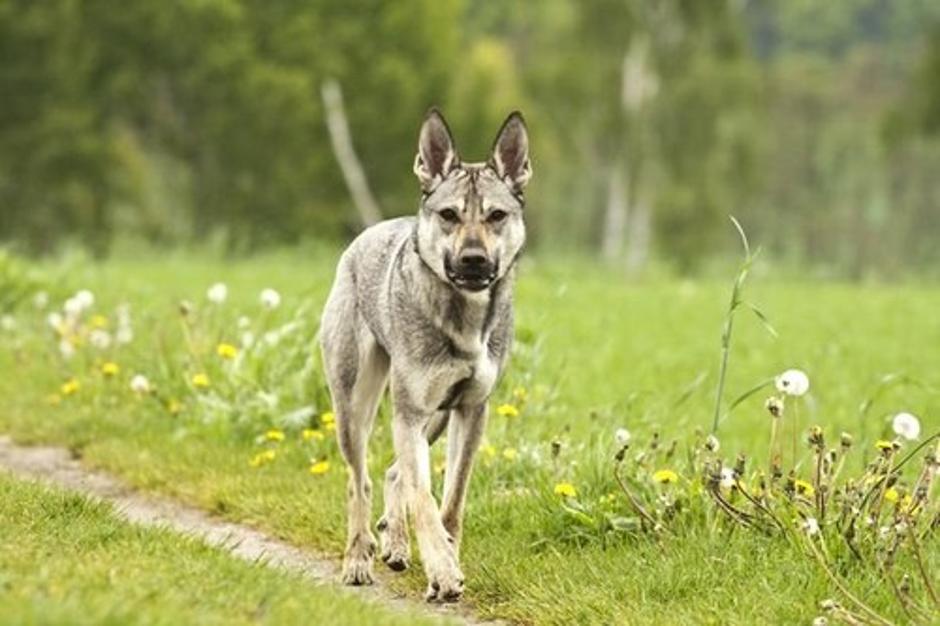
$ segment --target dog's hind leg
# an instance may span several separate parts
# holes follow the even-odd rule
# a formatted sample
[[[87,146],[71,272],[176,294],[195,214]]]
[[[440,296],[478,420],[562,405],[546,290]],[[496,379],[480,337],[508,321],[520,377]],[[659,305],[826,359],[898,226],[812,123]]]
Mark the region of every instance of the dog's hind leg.
[[[372,584],[372,566],[376,543],[371,530],[371,484],[367,468],[367,446],[377,407],[386,383],[389,366],[389,356],[377,343],[369,330],[358,319],[355,311],[330,310],[328,305],[321,336],[327,377],[335,413],[339,446],[349,470],[347,494],[348,537],[343,566],[343,581],[348,585]]]
[[[455,553],[459,551],[464,506],[467,488],[472,469],[473,459],[480,443],[487,418],[487,408],[484,404],[471,408],[459,408],[452,411],[447,438],[448,448],[444,490],[441,509],[441,516],[444,527],[454,540]]]
[[[377,525],[381,543],[381,559],[394,571],[402,571],[408,568],[410,557],[410,545],[407,521],[407,513],[398,459],[388,469],[385,476],[384,491],[384,512]],[[447,427],[450,411],[441,411],[428,422],[425,432],[429,445],[433,445]]]

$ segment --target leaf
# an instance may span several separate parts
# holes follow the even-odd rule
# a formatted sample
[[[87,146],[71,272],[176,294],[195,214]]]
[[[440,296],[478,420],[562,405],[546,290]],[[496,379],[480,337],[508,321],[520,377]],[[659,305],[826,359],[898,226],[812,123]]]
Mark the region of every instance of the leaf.
[[[735,399],[729,406],[726,412],[726,415],[732,411],[740,404],[763,389],[773,384],[775,379],[771,378],[760,383]]]
[[[581,510],[563,504],[561,508],[583,525],[592,528],[596,527],[597,523],[595,519]]]
[[[750,260],[752,257],[748,240],[744,230],[742,226],[738,220],[733,216],[729,214],[729,218],[735,227],[739,234],[745,251],[745,256],[747,260]]]
[[[744,302],[758,318],[767,331],[776,339],[778,337],[778,333],[772,325],[767,317],[757,306],[750,302]]]

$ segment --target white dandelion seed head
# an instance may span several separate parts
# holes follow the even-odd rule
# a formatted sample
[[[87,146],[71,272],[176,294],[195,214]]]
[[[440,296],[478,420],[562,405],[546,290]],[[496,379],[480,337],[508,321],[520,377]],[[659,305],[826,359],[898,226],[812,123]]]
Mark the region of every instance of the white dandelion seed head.
[[[128,325],[121,325],[117,330],[115,336],[115,341],[119,344],[125,345],[130,343],[133,341],[134,335],[132,328]]]
[[[623,446],[627,445],[630,441],[632,436],[630,432],[625,428],[620,427],[615,432],[615,440],[619,446]]]
[[[265,288],[260,295],[260,301],[263,307],[270,310],[277,309],[281,302],[281,296],[277,291],[271,288]]]
[[[706,449],[712,452],[718,452],[720,448],[720,442],[717,437],[713,434],[709,434],[706,439],[704,444]]]
[[[79,303],[83,310],[87,310],[93,306],[95,302],[95,298],[93,294],[90,290],[84,289],[78,292],[73,296]]]
[[[0,329],[9,332],[13,331],[16,327],[16,321],[14,317],[9,314],[4,314],[0,319]]]
[[[906,412],[901,412],[894,416],[892,423],[893,429],[895,433],[908,440],[915,440],[920,436],[921,428],[919,419],[913,414]]]
[[[209,287],[207,291],[207,297],[209,301],[215,304],[221,304],[226,301],[228,294],[228,289],[225,283],[217,282]]]
[[[722,467],[720,474],[720,486],[726,489],[730,489],[736,484],[736,480],[735,473],[733,469],[728,467]]]
[[[775,386],[779,392],[792,396],[801,396],[807,393],[810,387],[810,382],[806,373],[798,369],[790,369],[775,377]]]
[[[49,296],[47,292],[43,291],[38,291],[33,298],[33,303],[36,309],[43,310],[48,306],[49,300]]]
[[[825,616],[817,616],[812,622],[812,626],[828,626],[829,622]]]
[[[97,349],[102,350],[106,350],[111,346],[112,340],[110,333],[103,329],[94,329],[89,334],[88,338],[91,345]]]
[[[81,300],[76,297],[71,297],[64,302],[63,309],[66,315],[70,319],[76,319],[81,315],[85,308]]]
[[[137,374],[130,380],[130,387],[132,391],[141,394],[145,394],[150,392],[151,388],[149,380],[143,374]]]
[[[238,317],[237,324],[238,328],[243,330],[248,329],[251,325],[251,319],[247,316],[242,316]]]
[[[47,324],[52,328],[56,330],[61,327],[64,321],[63,317],[60,313],[56,312],[50,312],[46,318]]]
[[[819,533],[820,529],[818,522],[815,517],[807,517],[802,524],[802,528],[809,536],[813,536]]]
[[[254,344],[255,340],[255,334],[249,331],[247,331],[242,334],[241,339],[241,344],[244,349],[248,349]]]
[[[66,359],[70,359],[75,353],[75,349],[72,343],[66,339],[62,339],[59,343],[59,351],[62,357]]]

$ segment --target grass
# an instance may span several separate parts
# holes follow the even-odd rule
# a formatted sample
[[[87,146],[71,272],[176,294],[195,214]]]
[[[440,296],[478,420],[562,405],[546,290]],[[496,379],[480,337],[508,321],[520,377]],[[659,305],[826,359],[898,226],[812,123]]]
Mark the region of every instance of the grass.
[[[219,625],[337,623],[362,624],[392,624],[439,623],[429,618],[392,611],[313,585],[297,576],[280,573],[259,565],[242,562],[222,551],[168,531],[134,526],[118,519],[108,505],[0,474],[0,624],[67,624],[162,625],[191,624]]]
[[[516,418],[493,414],[471,489],[462,559],[468,582],[468,600],[480,614],[528,623],[808,623],[818,612],[817,603],[840,594],[813,560],[783,541],[737,531],[707,514],[661,544],[629,529],[629,503],[616,496],[612,470],[615,428],[627,427],[640,451],[659,433],[658,463],[675,463],[711,427],[719,338],[728,295],[725,282],[624,282],[618,275],[581,262],[542,264],[530,259],[517,289],[517,345],[511,367],[492,401],[522,409]],[[303,441],[296,416],[323,430],[317,416],[328,410],[313,344],[318,312],[332,277],[334,251],[315,251],[302,256],[286,253],[233,263],[183,256],[47,269],[46,274],[63,276],[47,287],[63,298],[81,286],[96,292],[96,308],[108,314],[122,300],[131,303],[137,337],[130,346],[105,357],[84,346],[74,360],[62,363],[42,316],[24,304],[15,315],[19,328],[2,339],[13,349],[0,350],[0,429],[24,441],[56,442],[79,450],[86,462],[121,475],[140,487],[173,495],[233,519],[245,521],[297,543],[338,554],[343,548],[343,470],[332,439]],[[758,322],[744,317],[737,323],[726,383],[726,402],[790,366],[808,371],[812,381],[811,396],[801,405],[799,435],[812,424],[822,424],[831,442],[845,429],[856,437],[856,452],[846,462],[857,472],[871,455],[874,439],[890,436],[890,416],[903,409],[920,415],[926,434],[940,428],[940,359],[939,288],[915,285],[889,286],[778,282],[753,267],[747,297],[769,315],[780,337],[773,340]],[[766,396],[758,393],[737,406],[720,426],[721,454],[732,461],[739,451],[765,465],[770,421],[762,405]],[[237,318],[246,313],[255,335],[286,326],[301,305],[308,307],[285,341],[244,359],[237,376],[213,354],[217,341],[238,341]],[[847,566],[840,572],[855,593],[888,618],[904,622],[904,613],[881,579],[865,569]],[[372,442],[370,466],[376,485],[392,457],[387,407],[383,407]],[[127,376],[145,371],[159,389],[156,396],[139,397],[127,388]],[[204,301],[205,289],[217,279],[227,282],[231,298],[217,311]],[[270,286],[284,294],[283,307],[269,314],[258,310],[257,293]],[[49,399],[71,375],[80,378],[81,390],[52,404]],[[418,570],[399,577],[400,588],[417,595],[424,581]],[[115,381],[95,373],[104,358],[113,358],[123,369]],[[551,491],[562,480],[578,489],[577,503],[566,503]],[[208,370],[213,387],[195,391],[187,380],[196,371]],[[924,550],[933,572],[940,568],[940,552],[933,537]],[[194,302],[194,318],[181,324],[177,308],[181,298]],[[253,468],[248,461],[265,448],[277,451],[275,460]],[[314,476],[307,471],[311,458],[330,461],[330,471]],[[284,442],[263,441],[271,427],[286,433]],[[677,438],[677,456],[670,461],[661,451]],[[182,413],[172,416],[166,406],[169,400],[181,400]],[[804,472],[811,452],[800,446]],[[190,325],[189,349],[180,328]],[[443,459],[443,449],[434,449],[435,465]],[[296,409],[311,405],[310,419]],[[525,387],[525,403],[513,391]]]

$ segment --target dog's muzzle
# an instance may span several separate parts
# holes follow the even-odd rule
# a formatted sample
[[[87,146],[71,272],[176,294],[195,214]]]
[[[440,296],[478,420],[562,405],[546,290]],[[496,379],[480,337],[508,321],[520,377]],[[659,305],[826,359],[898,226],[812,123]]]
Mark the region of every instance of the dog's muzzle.
[[[491,262],[488,257],[482,250],[471,249],[461,252],[454,263],[449,254],[445,258],[445,271],[450,282],[460,289],[475,292],[483,291],[489,287],[498,276],[498,262]]]

